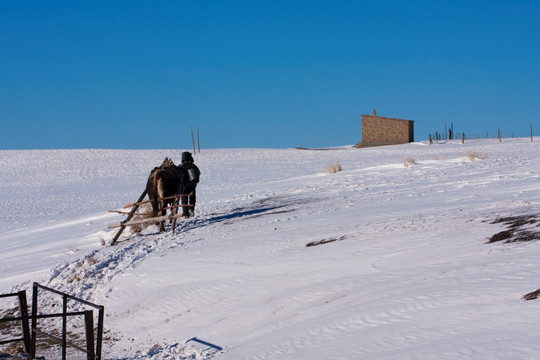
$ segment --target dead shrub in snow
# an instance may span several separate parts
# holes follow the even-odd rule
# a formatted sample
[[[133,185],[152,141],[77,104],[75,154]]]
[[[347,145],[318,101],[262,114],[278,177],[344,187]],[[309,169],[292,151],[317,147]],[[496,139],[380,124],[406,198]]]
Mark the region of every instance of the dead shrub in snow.
[[[467,152],[466,157],[469,161],[474,161],[478,159],[480,160],[489,158],[487,157],[489,156],[485,153],[477,151],[472,150]]]
[[[85,259],[85,265],[90,266],[97,264],[99,261],[93,256],[87,256]]]
[[[403,163],[404,167],[407,167],[416,165],[416,160],[412,157],[406,157],[405,159],[404,157]]]
[[[326,167],[325,171],[327,174],[331,174],[339,172],[342,170],[342,166],[341,166],[340,162],[336,162],[338,163],[332,164]]]
[[[66,253],[69,254],[74,254],[80,251],[79,250],[76,246],[69,246],[67,249]]]

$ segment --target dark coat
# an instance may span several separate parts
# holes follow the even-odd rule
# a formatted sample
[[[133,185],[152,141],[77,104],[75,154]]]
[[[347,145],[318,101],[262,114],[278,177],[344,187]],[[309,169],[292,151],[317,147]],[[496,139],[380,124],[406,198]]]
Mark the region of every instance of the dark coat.
[[[181,165],[179,167],[184,170],[188,175],[190,187],[194,189],[198,183],[200,179],[200,175],[201,173],[199,169],[193,162],[187,161],[183,161]]]
[[[181,202],[184,206],[188,204],[192,207],[183,207],[183,214],[186,218],[190,216],[190,210],[194,212],[196,201],[196,188],[199,181],[201,172],[197,166],[193,163],[191,157],[191,161],[189,160],[182,161],[181,166],[180,164],[178,168],[185,172],[187,178],[186,183],[184,194],[189,194],[189,196],[184,196],[181,198]]]

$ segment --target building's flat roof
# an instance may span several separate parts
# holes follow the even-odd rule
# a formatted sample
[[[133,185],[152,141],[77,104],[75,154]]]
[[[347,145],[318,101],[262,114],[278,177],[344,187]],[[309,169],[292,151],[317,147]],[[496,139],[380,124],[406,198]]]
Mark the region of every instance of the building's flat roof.
[[[385,117],[377,115],[360,115],[363,117],[361,118],[366,117],[377,118],[391,120],[405,121],[414,122],[413,120],[402,119],[387,117]]]

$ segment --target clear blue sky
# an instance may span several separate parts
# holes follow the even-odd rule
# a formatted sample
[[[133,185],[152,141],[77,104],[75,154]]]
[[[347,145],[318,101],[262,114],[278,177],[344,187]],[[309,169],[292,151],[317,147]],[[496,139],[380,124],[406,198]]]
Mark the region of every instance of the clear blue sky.
[[[415,140],[426,139],[429,133],[443,130],[445,122],[470,136],[496,135],[498,127],[504,136],[529,136],[529,123],[537,136],[540,132],[540,1],[316,1],[43,1],[2,0],[0,6],[0,149],[70,148],[191,148],[190,127],[199,128],[202,148],[268,147],[272,148],[333,146],[351,144],[361,141],[361,115],[377,110],[378,115],[415,120]]]

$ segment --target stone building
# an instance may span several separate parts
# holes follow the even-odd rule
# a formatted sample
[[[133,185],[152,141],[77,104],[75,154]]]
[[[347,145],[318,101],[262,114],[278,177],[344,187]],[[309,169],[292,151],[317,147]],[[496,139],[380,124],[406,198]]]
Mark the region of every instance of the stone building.
[[[374,108],[372,115],[361,115],[362,137],[362,142],[357,145],[359,146],[374,146],[398,144],[413,142],[414,140],[414,121],[377,116]]]

